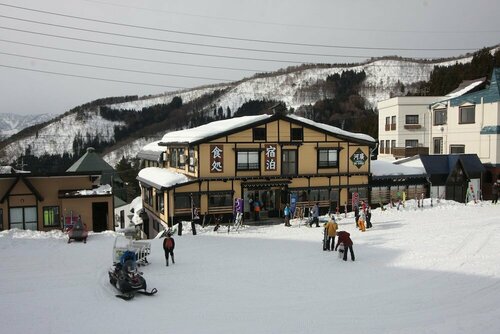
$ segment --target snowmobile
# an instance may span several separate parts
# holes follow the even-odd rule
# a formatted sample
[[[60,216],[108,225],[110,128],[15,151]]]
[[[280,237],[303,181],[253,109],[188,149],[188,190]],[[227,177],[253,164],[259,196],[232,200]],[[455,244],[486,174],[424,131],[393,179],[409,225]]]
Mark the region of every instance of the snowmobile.
[[[68,228],[68,243],[72,242],[71,241],[71,240],[82,241],[86,244],[88,233],[88,231],[86,226],[79,218],[78,221]]]
[[[124,256],[124,261],[117,262],[109,271],[109,281],[114,286],[122,293],[115,296],[125,300],[133,299],[136,293],[151,296],[157,293],[157,289],[155,288],[148,292],[146,281],[142,275],[142,272],[137,271],[137,266],[135,258],[128,258]],[[135,257],[134,253],[131,254]]]

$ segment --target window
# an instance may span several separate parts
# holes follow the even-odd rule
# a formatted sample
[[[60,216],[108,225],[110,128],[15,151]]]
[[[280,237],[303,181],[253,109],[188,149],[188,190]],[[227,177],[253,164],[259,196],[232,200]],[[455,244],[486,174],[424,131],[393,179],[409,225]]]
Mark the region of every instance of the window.
[[[406,115],[405,120],[406,124],[412,125],[419,124],[419,116],[417,115]]]
[[[390,153],[389,154],[391,153],[390,140],[386,140],[386,153]]]
[[[386,117],[386,122],[385,123],[386,125],[390,125],[390,117]]]
[[[303,128],[292,128],[291,131],[291,140],[294,141],[302,141],[303,139]]]
[[[285,175],[293,175],[297,174],[297,150],[282,150],[282,174]]]
[[[237,170],[258,170],[260,165],[259,162],[259,151],[238,151],[237,154]]]
[[[384,144],[384,140],[381,140],[380,143],[380,148],[379,150],[381,154],[384,154],[385,153],[384,148],[385,150]]]
[[[186,162],[185,159],[184,152],[184,148],[171,148],[170,151],[170,167],[175,168],[184,168]]]
[[[465,152],[465,145],[450,145],[450,154],[464,154]]]
[[[391,140],[391,149],[394,149],[396,146],[396,140]]]
[[[3,230],[3,210],[4,209],[0,208],[0,230]]]
[[[441,137],[435,137],[437,138],[433,138],[433,150],[434,154],[442,154],[443,152],[443,138]]]
[[[152,206],[153,202],[152,195],[152,188],[144,188],[144,202],[150,206]]]
[[[391,121],[391,130],[396,130],[396,116],[392,116]]]
[[[443,108],[439,109],[435,109],[434,112],[434,125],[445,125],[447,122],[447,110],[446,108]]]
[[[309,201],[314,202],[325,201],[329,201],[330,197],[330,193],[329,189],[325,189],[327,188],[323,189],[311,189],[309,193]]]
[[[155,200],[156,205],[155,210],[160,213],[163,213],[164,211],[164,193],[162,192],[157,192],[156,195],[156,202]]]
[[[475,123],[475,106],[467,106],[465,107],[460,107],[459,112],[459,124],[470,124]]]
[[[318,152],[318,167],[321,168],[338,167],[338,150],[336,149],[319,149]]]
[[[36,207],[18,207],[14,208],[10,208],[10,228],[15,228],[29,230],[37,230],[37,214]]]
[[[253,140],[266,140],[266,128],[253,128]]]
[[[190,193],[176,193],[174,197],[174,203],[175,209],[188,209],[192,207],[192,205],[199,208],[200,206],[200,198],[199,194],[195,194],[191,195]],[[193,203],[190,202],[193,201]]]
[[[418,147],[418,140],[405,140],[405,147]]]
[[[194,148],[190,147],[188,150],[188,157],[189,159],[188,164],[188,168],[189,172],[195,172],[195,167],[196,163],[195,158],[195,153]]]
[[[217,193],[215,194],[210,194],[209,197],[209,207],[233,206],[233,198],[232,193]]]
[[[59,225],[59,207],[57,206],[53,206],[49,207],[43,207],[43,225],[44,227],[57,226]]]

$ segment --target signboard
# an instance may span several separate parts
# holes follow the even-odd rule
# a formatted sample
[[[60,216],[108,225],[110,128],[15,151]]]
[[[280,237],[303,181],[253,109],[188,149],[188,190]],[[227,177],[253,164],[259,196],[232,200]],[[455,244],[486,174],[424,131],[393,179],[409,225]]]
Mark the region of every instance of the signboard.
[[[222,173],[223,171],[223,145],[210,145],[210,173]]]
[[[243,213],[244,203],[242,198],[236,198],[235,201],[234,206],[236,214],[237,213]]]
[[[276,160],[277,154],[277,145],[270,144],[266,144],[265,147],[265,170],[268,171],[276,171],[277,169],[277,158]]]
[[[290,211],[292,216],[294,215],[296,208],[297,198],[297,194],[291,194],[290,199]]]
[[[358,169],[362,167],[365,163],[368,158],[367,157],[363,151],[359,148],[358,148],[350,158],[350,159],[353,163]]]

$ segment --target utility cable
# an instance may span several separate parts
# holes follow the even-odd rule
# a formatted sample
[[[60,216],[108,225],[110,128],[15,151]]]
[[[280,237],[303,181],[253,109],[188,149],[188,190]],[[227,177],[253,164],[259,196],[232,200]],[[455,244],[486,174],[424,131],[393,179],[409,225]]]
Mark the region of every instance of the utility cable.
[[[473,51],[477,49],[465,48],[405,48],[383,47],[346,46],[344,45],[332,45],[288,42],[257,39],[242,38],[210,34],[196,33],[174,30],[135,25],[102,20],[88,18],[66,14],[64,14],[18,6],[2,3],[0,3],[0,6],[4,6],[29,11],[64,17],[114,25],[128,27],[144,29],[156,31],[160,31],[179,34],[214,38],[240,41],[287,45],[307,47],[339,48],[344,49],[384,50],[401,51]]]
[[[37,72],[42,73],[58,75],[62,76],[89,79],[95,80],[112,82],[123,83],[138,85],[150,86],[166,88],[181,89],[191,89],[188,87],[176,86],[164,85],[154,84],[138,82],[127,81],[112,79],[101,78],[88,76],[79,75],[48,71],[32,69],[14,66],[0,64],[0,68],[1,67],[20,70]]]
[[[195,79],[200,79],[218,81],[224,81],[231,82],[236,80],[216,78],[203,77],[182,75],[163,73],[144,71],[135,70],[103,66],[95,65],[64,61],[60,60],[56,60],[45,58],[29,56],[17,54],[2,52],[0,50],[0,54],[12,56],[39,60],[58,63],[73,65],[88,67],[103,69],[107,69],[121,71],[136,73],[156,75],[177,77]]]

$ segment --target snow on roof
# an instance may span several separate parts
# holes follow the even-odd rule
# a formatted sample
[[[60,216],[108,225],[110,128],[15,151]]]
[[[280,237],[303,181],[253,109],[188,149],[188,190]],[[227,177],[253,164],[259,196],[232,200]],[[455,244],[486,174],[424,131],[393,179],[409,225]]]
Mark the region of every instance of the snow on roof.
[[[273,115],[264,114],[264,115],[236,117],[224,120],[216,121],[194,128],[171,132],[164,135],[161,142],[165,143],[184,142],[190,143],[247,125],[263,120],[268,119]],[[330,125],[315,122],[306,118],[293,115],[287,115],[286,117],[299,121],[331,133],[358,139],[366,141],[375,142],[375,139],[368,135],[364,134],[349,132]]]
[[[366,141],[376,142],[374,138],[368,135],[359,133],[355,133],[347,131],[341,129],[327,124],[321,123],[316,122],[306,118],[294,115],[286,115],[288,117],[313,126],[324,130],[331,133],[349,137],[355,138]]]
[[[17,170],[14,168],[10,166],[0,166],[0,174],[13,174],[26,173],[30,173],[29,171],[25,171]]]
[[[162,152],[166,151],[165,150],[165,147],[157,145],[162,141],[158,140],[160,141],[155,141],[150,143],[146,145],[142,148],[142,151]]]
[[[395,164],[389,161],[379,160],[375,160],[371,162],[371,171],[374,176],[386,176],[409,175],[416,175],[425,174],[425,169],[421,168],[411,167],[405,165]]]
[[[97,188],[88,190],[79,190],[75,192],[72,193],[72,195],[88,196],[99,195],[106,195],[111,194],[112,190],[111,186],[107,184],[103,185],[102,185]]]
[[[464,87],[460,87],[446,95],[446,97],[450,98],[454,98],[462,95],[468,92],[474,88],[478,86],[483,83],[486,79],[487,78],[483,78],[476,80],[468,84]]]
[[[148,183],[156,185],[160,187],[168,188],[178,184],[186,183],[186,182],[190,181],[190,178],[182,174],[169,171],[163,168],[155,167],[150,167],[140,170],[138,176],[139,179]]]
[[[186,142],[191,143],[199,140],[244,126],[262,120],[270,118],[272,115],[263,114],[265,115],[234,117],[234,118],[216,121],[200,126],[194,128],[171,132],[164,135],[161,142],[165,143],[180,142]]]

